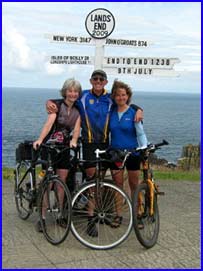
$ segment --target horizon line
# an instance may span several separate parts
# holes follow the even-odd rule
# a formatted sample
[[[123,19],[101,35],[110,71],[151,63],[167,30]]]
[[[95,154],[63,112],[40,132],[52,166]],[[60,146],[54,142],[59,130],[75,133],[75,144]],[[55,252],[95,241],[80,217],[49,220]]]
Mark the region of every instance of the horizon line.
[[[133,93],[135,92],[139,92],[139,93],[143,92],[150,93],[168,93],[185,94],[196,94],[201,95],[201,91],[199,92],[191,92],[187,91],[183,92],[175,91],[167,91],[169,90],[165,91],[164,90],[162,91],[155,91],[151,90],[153,91],[145,90],[135,90],[137,91],[133,91]],[[29,88],[30,89],[38,89],[55,90],[59,90],[60,88],[59,89],[57,88],[41,87],[24,87],[20,86],[22,87],[16,86],[2,86],[2,89],[7,88],[25,89]],[[89,88],[84,88],[84,90],[85,90]]]

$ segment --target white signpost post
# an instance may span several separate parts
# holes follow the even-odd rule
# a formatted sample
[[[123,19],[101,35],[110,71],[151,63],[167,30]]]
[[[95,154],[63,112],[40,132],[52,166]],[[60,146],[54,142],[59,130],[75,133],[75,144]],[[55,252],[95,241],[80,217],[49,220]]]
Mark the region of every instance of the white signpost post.
[[[94,69],[104,69],[108,74],[117,75],[123,75],[121,74],[136,76],[140,75],[147,76],[177,76],[179,75],[173,68],[175,64],[180,62],[179,58],[143,57],[119,57],[121,56],[105,57],[104,52],[105,46],[114,46],[134,48],[147,48],[150,44],[148,41],[142,40],[113,39],[107,38],[113,31],[115,27],[115,19],[111,12],[103,8],[99,8],[92,11],[87,15],[85,23],[86,29],[90,36],[90,37],[75,36],[69,35],[63,35],[47,34],[44,36],[52,42],[82,45],[90,45],[95,46],[95,57],[87,56],[51,56],[50,63],[53,64],[66,64],[89,65],[94,65]]]

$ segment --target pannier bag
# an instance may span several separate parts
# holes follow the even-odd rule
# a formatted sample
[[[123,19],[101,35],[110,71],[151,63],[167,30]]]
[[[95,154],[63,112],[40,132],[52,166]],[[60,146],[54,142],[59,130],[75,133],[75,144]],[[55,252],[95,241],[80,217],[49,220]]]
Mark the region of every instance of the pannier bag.
[[[18,162],[18,163],[22,161],[23,160],[30,160],[32,159],[32,155],[33,143],[32,141],[25,141],[22,143],[20,143],[16,149],[16,162]]]

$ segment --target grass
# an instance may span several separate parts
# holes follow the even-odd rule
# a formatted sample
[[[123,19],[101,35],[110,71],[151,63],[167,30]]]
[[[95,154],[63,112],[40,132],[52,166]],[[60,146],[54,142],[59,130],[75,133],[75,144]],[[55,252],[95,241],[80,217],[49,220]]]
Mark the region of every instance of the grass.
[[[185,171],[178,169],[156,169],[152,172],[154,172],[154,178],[158,180],[183,180],[196,181],[200,181],[200,170],[194,169],[196,170]]]
[[[7,168],[3,167],[2,172],[2,174],[3,180],[14,180],[14,168]]]
[[[12,168],[8,168],[4,167],[3,166],[2,173],[3,180],[14,180],[14,170],[16,169]],[[37,167],[36,168],[36,174],[38,174],[40,172],[41,168]]]
[[[154,175],[155,179],[160,180],[183,180],[196,181],[200,181],[200,170],[194,170],[186,171],[175,169],[161,168],[157,168],[159,169],[154,169]],[[2,171],[2,175],[4,180],[14,180],[14,175],[13,173],[14,169],[12,168],[6,168],[4,167]]]

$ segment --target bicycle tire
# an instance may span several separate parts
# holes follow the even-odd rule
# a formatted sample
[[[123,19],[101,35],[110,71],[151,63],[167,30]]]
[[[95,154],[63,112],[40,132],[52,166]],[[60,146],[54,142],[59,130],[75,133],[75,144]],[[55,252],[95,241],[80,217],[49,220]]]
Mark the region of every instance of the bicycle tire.
[[[147,184],[143,183],[139,185],[138,186],[134,194],[132,202],[133,214],[133,225],[138,241],[146,248],[150,248],[154,246],[157,242],[158,237],[159,233],[160,220],[159,219],[159,213],[157,201],[157,196],[155,192],[154,195],[154,205],[153,214],[154,215],[150,216],[149,211],[149,188]],[[142,209],[139,208],[141,207]]]
[[[80,190],[74,195],[72,202],[72,216],[71,229],[74,236],[84,245],[90,248],[99,250],[110,249],[118,245],[126,240],[132,228],[132,207],[131,202],[127,194],[123,190],[111,183],[105,181],[100,183],[99,194],[100,194],[99,198],[100,204],[97,204],[96,193],[91,192],[96,190],[96,185],[95,181],[91,181],[81,186]],[[98,237],[93,237],[89,236],[87,232],[88,218],[88,207],[93,201],[95,202],[94,215],[94,219],[98,232]],[[117,193],[116,195],[120,195],[120,201],[122,205],[122,215],[123,219],[121,225],[117,228],[112,228],[110,224],[112,220],[116,215],[115,205],[115,193]],[[82,209],[79,203],[82,196],[87,197],[88,203]]]
[[[71,212],[72,208],[71,203],[71,196],[69,191],[65,183],[56,176],[52,176],[49,180],[45,180],[41,187],[41,191],[39,196],[38,203],[39,215],[43,233],[48,242],[54,245],[57,245],[63,242],[66,238],[70,230],[71,218]],[[58,190],[63,191],[64,195],[63,202],[60,202],[60,198],[58,194]]]
[[[32,203],[32,196],[29,192],[29,190],[31,186],[32,180],[32,176],[31,171],[28,172],[26,176],[22,182],[19,187],[18,184],[19,184],[21,179],[29,168],[30,166],[29,162],[25,161],[21,161],[16,167],[15,173],[15,177],[14,194],[16,207],[18,214],[19,217],[24,220],[28,219],[33,210]]]

